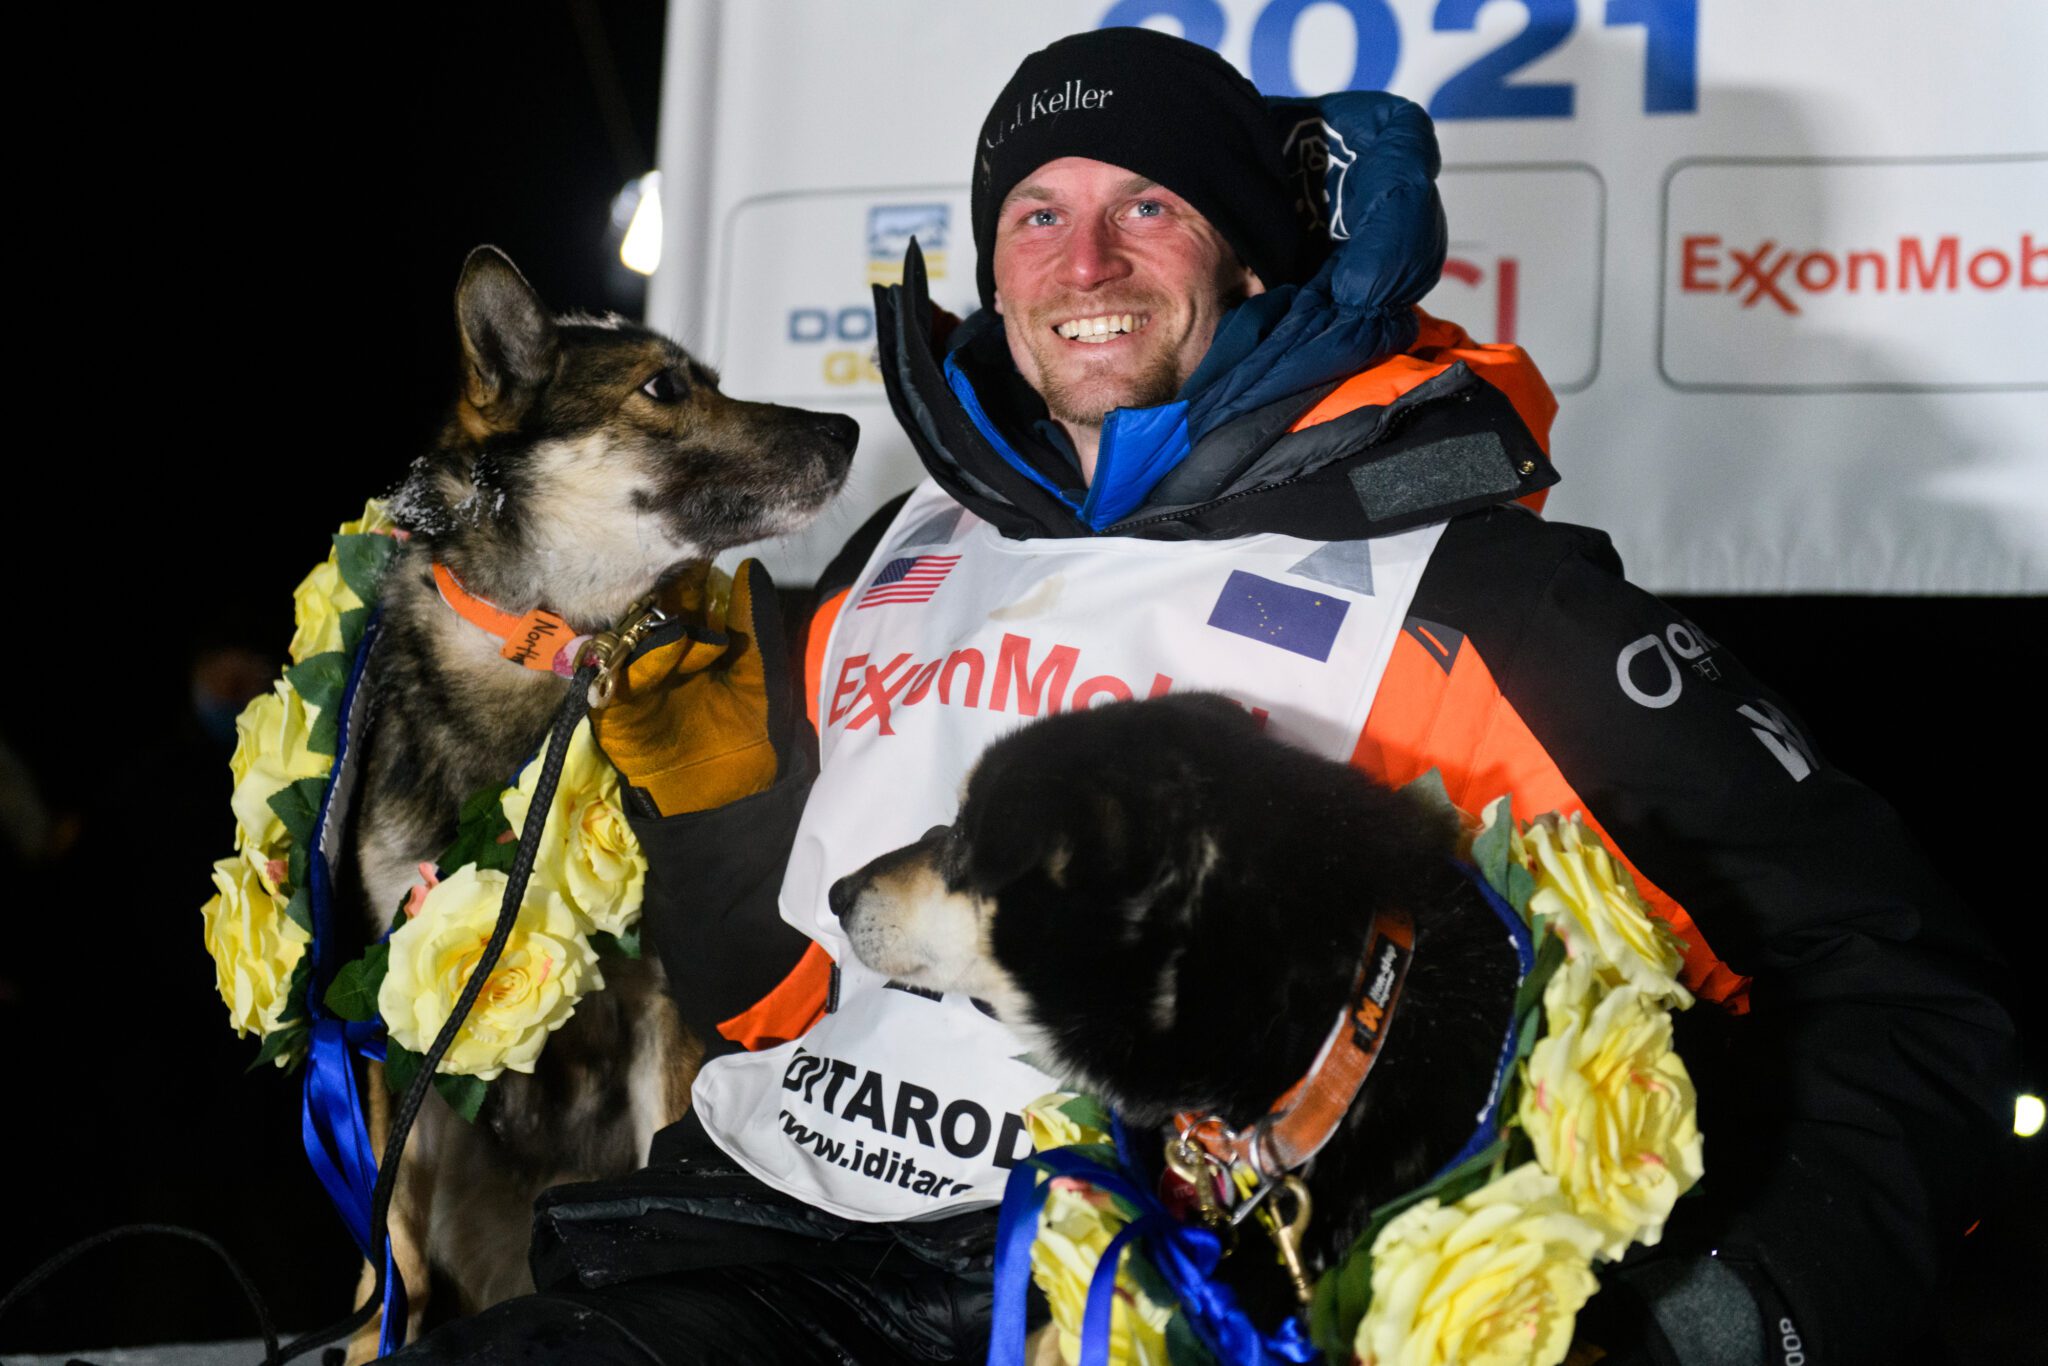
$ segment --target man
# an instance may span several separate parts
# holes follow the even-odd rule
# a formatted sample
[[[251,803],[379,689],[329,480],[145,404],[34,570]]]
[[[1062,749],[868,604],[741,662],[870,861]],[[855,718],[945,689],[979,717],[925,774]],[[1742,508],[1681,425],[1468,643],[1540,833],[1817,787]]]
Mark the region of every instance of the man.
[[[1999,1104],[2007,1021],[1976,985],[1981,951],[1878,801],[1817,758],[1777,701],[1716,643],[1623,580],[1606,538],[1528,512],[1548,483],[1549,393],[1518,349],[1484,346],[1415,310],[1444,259],[1434,142],[1420,110],[1386,96],[1350,95],[1279,116],[1214,53],[1146,30],[1112,30],[1066,39],[1025,60],[980,131],[973,190],[984,310],[954,328],[930,309],[914,249],[903,285],[878,296],[882,370],[932,480],[877,517],[822,578],[804,662],[823,763],[814,782],[773,683],[782,662],[764,575],[743,570],[729,617],[738,648],[671,637],[642,654],[598,733],[634,790],[652,871],[646,923],[681,1005],[713,1045],[688,1118],[659,1136],[649,1168],[626,1181],[550,1191],[540,1205],[533,1262],[542,1291],[428,1338],[419,1359],[509,1359],[518,1343],[551,1360],[977,1360],[985,1348],[992,1205],[1024,1145],[1015,1109],[1050,1085],[977,1003],[898,990],[851,959],[824,900],[831,880],[950,817],[958,782],[986,741],[1038,711],[1190,686],[1219,689],[1267,712],[1272,732],[1400,783],[1434,767],[1466,810],[1511,792],[1518,812],[1584,810],[1689,944],[1686,978],[1700,996],[1751,1017],[1732,1031],[1703,1008],[1689,1050],[1713,1152],[1711,1195],[1679,1213],[1657,1253],[1613,1276],[1595,1325],[1617,1359],[1685,1363],[1876,1361],[1905,1344],[1945,1246],[1967,1226]],[[1288,182],[1279,152],[1332,134],[1358,155],[1338,180]],[[1265,619],[1235,616],[1220,587],[1257,584]],[[1336,227],[1327,249],[1301,237],[1297,197]]]

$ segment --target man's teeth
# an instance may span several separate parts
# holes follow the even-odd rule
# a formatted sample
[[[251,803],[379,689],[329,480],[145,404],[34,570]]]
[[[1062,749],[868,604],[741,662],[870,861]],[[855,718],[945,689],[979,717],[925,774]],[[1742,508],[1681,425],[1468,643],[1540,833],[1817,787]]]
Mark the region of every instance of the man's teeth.
[[[1125,313],[1072,320],[1057,325],[1055,330],[1064,338],[1085,342],[1098,343],[1106,341],[1114,336],[1136,331],[1142,325],[1135,314]]]

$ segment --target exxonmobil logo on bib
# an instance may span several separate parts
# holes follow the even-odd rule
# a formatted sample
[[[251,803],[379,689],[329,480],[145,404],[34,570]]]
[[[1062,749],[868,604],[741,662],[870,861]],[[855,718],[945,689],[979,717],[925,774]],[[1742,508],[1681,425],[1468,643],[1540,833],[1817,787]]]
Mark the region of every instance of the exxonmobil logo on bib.
[[[1174,678],[1159,672],[1130,679],[1085,669],[1079,647],[1005,631],[993,650],[970,645],[922,661],[906,651],[885,659],[858,652],[845,658],[832,685],[825,726],[894,735],[894,723],[903,710],[924,706],[976,708],[1027,717],[1084,709],[1110,701],[1163,696],[1173,689]],[[1263,724],[1267,712],[1254,706],[1250,714]]]
[[[2006,389],[2048,385],[2048,178],[2048,156],[1870,161],[1704,160],[1679,163],[1665,180],[1660,366],[1667,381],[1682,389],[1851,390]]]

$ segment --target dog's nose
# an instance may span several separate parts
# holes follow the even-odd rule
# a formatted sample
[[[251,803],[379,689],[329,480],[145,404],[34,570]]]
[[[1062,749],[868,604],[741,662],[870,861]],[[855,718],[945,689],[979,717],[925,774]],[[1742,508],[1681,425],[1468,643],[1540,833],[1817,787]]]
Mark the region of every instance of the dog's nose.
[[[835,917],[843,918],[857,900],[862,879],[861,874],[856,873],[845,876],[835,881],[828,891],[828,906]]]
[[[856,448],[859,434],[859,425],[851,418],[841,414],[816,414],[814,420],[814,429],[819,436],[849,454]]]

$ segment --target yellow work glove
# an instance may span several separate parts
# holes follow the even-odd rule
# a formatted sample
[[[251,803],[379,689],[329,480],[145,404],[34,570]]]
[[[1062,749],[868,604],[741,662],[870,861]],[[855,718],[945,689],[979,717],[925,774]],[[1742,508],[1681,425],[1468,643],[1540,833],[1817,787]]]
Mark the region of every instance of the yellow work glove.
[[[638,789],[633,803],[641,813],[668,816],[713,809],[769,788],[786,765],[793,707],[787,656],[772,578],[756,559],[740,565],[722,611],[715,585],[698,576],[673,586],[662,604],[677,617],[650,634],[633,653],[609,705],[592,713],[595,737],[630,789]]]

